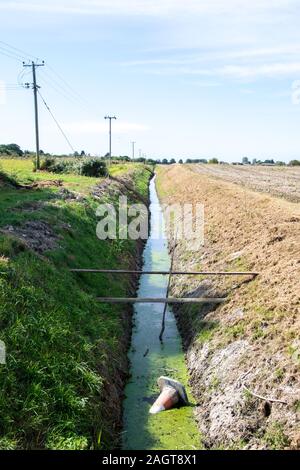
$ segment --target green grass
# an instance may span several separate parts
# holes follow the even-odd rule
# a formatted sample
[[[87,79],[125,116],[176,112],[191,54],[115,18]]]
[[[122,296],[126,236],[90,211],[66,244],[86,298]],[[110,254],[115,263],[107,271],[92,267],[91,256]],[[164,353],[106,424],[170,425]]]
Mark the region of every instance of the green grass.
[[[213,322],[202,320],[198,323],[199,333],[198,333],[196,341],[201,344],[202,344],[206,343],[212,339],[215,333],[218,326],[218,322]]]
[[[231,326],[226,327],[224,331],[226,338],[231,340],[232,341],[244,336],[245,332],[245,326],[244,322],[240,321],[236,324]]]
[[[266,431],[263,437],[263,440],[267,445],[270,449],[275,450],[282,449],[288,446],[289,444],[289,440],[285,434],[284,435],[283,426],[278,422],[272,422]]]
[[[94,184],[99,183],[99,178],[86,177],[70,174],[57,174],[45,171],[33,172],[33,162],[29,159],[6,159],[0,158],[0,167],[7,175],[12,177],[17,180],[21,184],[29,184],[38,181],[42,181],[46,180],[53,181],[61,180],[68,189],[84,193],[88,193],[89,188]],[[120,176],[129,172],[138,170],[143,167],[141,164],[127,163],[128,164],[111,165],[110,172],[112,176]]]
[[[209,387],[209,391],[213,391],[217,389],[221,386],[221,382],[220,378],[215,375],[214,375],[211,380]]]
[[[294,410],[297,414],[298,413],[300,412],[300,400],[296,400],[294,404]]]
[[[239,439],[235,441],[233,440],[227,445],[222,445],[215,447],[214,447],[210,450],[217,451],[231,451],[242,450],[247,444],[247,442],[246,441],[242,439]]]
[[[10,187],[0,187],[0,229],[6,225],[21,225],[27,220],[38,220],[48,223],[56,234],[61,236],[58,248],[40,256],[28,249],[21,240],[0,232],[0,340],[5,342],[7,350],[7,364],[0,366],[0,449],[27,448],[72,449],[101,448],[113,448],[116,444],[113,412],[103,406],[103,396],[107,391],[107,385],[120,375],[126,349],[124,339],[124,307],[98,304],[94,298],[102,295],[125,296],[129,289],[129,279],[110,276],[85,274],[73,274],[68,271],[72,267],[103,267],[112,268],[127,267],[136,255],[135,242],[128,240],[99,241],[96,236],[97,219],[95,215],[97,204],[88,194],[90,187],[100,180],[70,175],[59,175],[67,187],[86,193],[87,197],[83,202],[57,200],[53,204],[56,188],[44,188],[37,190],[17,190]],[[3,169],[14,175],[18,182],[26,183],[39,179],[57,179],[57,175],[45,173],[33,173],[31,163],[25,160],[1,160]],[[140,166],[124,165],[115,172],[134,171],[141,195],[146,196],[149,173]],[[32,212],[21,210],[26,204],[45,202]]]

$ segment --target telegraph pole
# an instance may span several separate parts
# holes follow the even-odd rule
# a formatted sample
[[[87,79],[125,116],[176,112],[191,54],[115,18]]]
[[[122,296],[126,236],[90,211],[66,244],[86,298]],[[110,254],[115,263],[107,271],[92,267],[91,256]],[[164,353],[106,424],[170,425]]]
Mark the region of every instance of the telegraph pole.
[[[112,132],[111,123],[112,119],[117,119],[116,116],[105,116],[104,119],[109,119],[109,169],[111,164],[112,148]],[[109,173],[108,171],[108,175],[109,177]]]
[[[38,103],[37,94],[39,86],[37,85],[36,80],[36,67],[45,66],[44,61],[41,62],[43,63],[36,63],[32,60],[31,64],[25,64],[23,61],[23,67],[30,67],[32,68],[32,72],[33,80],[32,86],[34,97],[35,122],[36,147],[36,170],[40,170],[40,158],[39,139],[39,135],[38,114]],[[30,84],[26,84],[29,89]]]
[[[134,162],[135,154],[135,146],[136,142],[132,141],[131,144],[132,142],[132,159]]]

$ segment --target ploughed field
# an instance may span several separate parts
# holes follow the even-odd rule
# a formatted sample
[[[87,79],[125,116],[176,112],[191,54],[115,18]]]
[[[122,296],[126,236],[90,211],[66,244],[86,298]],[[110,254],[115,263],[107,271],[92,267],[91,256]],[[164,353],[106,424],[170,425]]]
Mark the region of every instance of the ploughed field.
[[[193,171],[201,174],[220,178],[225,181],[242,185],[259,192],[265,192],[275,196],[283,197],[288,200],[295,202],[300,202],[300,167],[258,166],[253,166],[249,165],[245,166],[239,165],[212,165],[198,164],[188,166]]]

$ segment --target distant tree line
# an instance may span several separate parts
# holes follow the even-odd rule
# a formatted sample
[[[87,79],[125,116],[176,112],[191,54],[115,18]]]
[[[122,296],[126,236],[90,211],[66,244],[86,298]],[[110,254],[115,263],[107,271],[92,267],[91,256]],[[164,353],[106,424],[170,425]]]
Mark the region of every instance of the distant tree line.
[[[112,164],[120,162],[133,162],[144,163],[152,165],[158,164],[169,165],[176,163],[176,159],[174,158],[167,159],[167,158],[156,159],[140,157],[133,159],[126,155],[124,156],[112,156]],[[10,144],[0,144],[0,157],[5,157],[5,156],[26,158],[34,156],[35,152],[28,150],[22,150],[19,145],[12,143]],[[248,157],[243,157],[241,162],[234,162],[233,165],[255,165],[300,166],[300,160],[294,159],[287,163],[270,159],[262,160],[252,159],[252,163]],[[185,163],[190,164],[226,164],[226,162],[221,161],[215,157],[210,159],[204,158],[186,158]],[[79,157],[91,157],[91,154],[81,150],[70,154],[54,155],[58,157],[64,158],[69,157],[81,158]],[[40,151],[41,156],[46,157],[54,156],[41,150]],[[109,153],[101,157],[94,157],[104,161],[109,157]],[[184,158],[180,158],[178,162],[180,165],[184,163]]]
[[[15,144],[11,143],[13,144],[4,145],[0,145],[0,155],[14,156],[15,155],[19,156],[23,156],[24,152],[21,149],[19,145]]]
[[[257,160],[256,158],[253,159],[251,163],[248,157],[243,157],[242,162],[243,163],[235,163],[236,165],[240,164],[245,165],[257,165],[276,166],[300,166],[300,160],[295,160],[297,159],[292,160],[287,164],[288,163],[282,161],[278,161],[273,159]]]

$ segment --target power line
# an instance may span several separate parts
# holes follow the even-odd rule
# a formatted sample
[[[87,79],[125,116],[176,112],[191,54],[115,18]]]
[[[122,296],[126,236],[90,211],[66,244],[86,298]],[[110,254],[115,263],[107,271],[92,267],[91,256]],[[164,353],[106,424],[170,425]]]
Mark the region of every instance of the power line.
[[[19,90],[21,90],[25,87],[17,86],[1,86],[0,84],[0,89],[3,91]]]
[[[65,94],[66,95],[70,96],[73,99],[75,99],[74,95],[64,86],[56,79],[55,79],[49,75],[49,74],[45,72],[46,77],[50,80],[51,80],[52,84],[54,83],[55,87],[59,88],[60,92]]]
[[[74,103],[74,98],[68,95],[61,89],[60,89],[54,84],[44,77],[44,75],[43,73],[41,77],[40,75],[40,80],[51,88],[56,92],[62,96],[67,100],[73,103]],[[48,79],[48,76],[47,77]]]
[[[0,54],[1,54],[7,57],[22,63],[22,59],[16,56],[9,54],[11,53],[5,52],[4,53],[5,49],[4,50],[0,49]]]
[[[47,68],[51,73],[50,77],[48,73],[49,72],[45,72],[46,76],[53,82],[56,84],[56,87],[48,82],[46,83],[57,92],[63,95],[67,99],[72,100],[86,110],[92,110],[93,108],[92,104],[90,103],[74,88],[52,67],[47,63]],[[33,59],[38,60],[38,57],[31,54],[4,41],[0,40],[0,54],[19,62],[23,62],[25,60]],[[56,80],[52,77],[56,75]],[[23,76],[19,78],[20,81],[23,77]],[[96,110],[93,110],[94,115]]]
[[[38,88],[38,93],[40,96],[46,108],[50,114],[66,141],[74,154],[75,150],[62,128],[53,114],[50,108],[41,94],[40,90]]]
[[[8,48],[13,50],[21,54],[22,55],[14,53],[23,59],[24,59],[25,55],[27,58],[38,59],[38,57],[33,55],[26,52],[21,49],[15,47],[5,42],[0,40],[0,44],[2,44]]]
[[[48,85],[51,88],[62,96],[68,101],[75,105],[80,106],[81,109],[85,111],[92,111],[89,107],[87,102],[84,102],[78,98],[75,94],[69,92],[67,88],[62,85],[45,71],[46,70],[43,70],[41,75],[40,76],[41,81]],[[47,69],[49,66],[47,62],[47,64]]]
[[[87,102],[72,86],[68,84],[68,83],[59,73],[55,71],[53,67],[51,67],[48,63],[48,68],[65,86],[65,88],[69,89],[71,93],[81,100],[82,102],[87,103]]]
[[[24,59],[23,57],[18,54],[16,54],[12,51],[0,45],[0,49],[3,54],[20,61]]]
[[[39,87],[36,82],[36,67],[44,66],[44,61],[39,64],[30,59],[30,64],[25,64],[24,59],[29,61],[29,58],[36,59],[38,57],[28,53],[21,49],[11,45],[6,42],[0,40],[0,54],[22,63],[24,67],[32,67],[33,82],[32,84],[26,83],[21,83],[27,74],[24,70],[18,74],[18,84],[4,84],[2,88],[0,83],[0,90],[6,90],[11,91],[20,90],[23,88],[32,88],[34,93],[35,119],[36,141],[36,166],[38,170],[40,165],[39,156],[39,141],[38,118],[38,107],[37,94],[39,94],[52,118],[73,152],[75,151],[66,135],[39,91]],[[43,75],[40,79],[55,91],[63,96],[67,100],[75,102],[82,107],[84,106],[86,110],[92,110],[92,105],[71,86],[68,83],[56,70],[47,64],[51,72],[51,76],[45,71],[46,78],[50,80],[50,83]],[[110,162],[111,160],[111,120],[117,118],[114,116],[109,116],[105,118],[110,120],[110,134],[109,138],[110,152]],[[54,75],[58,78],[54,79],[52,75]]]
[[[92,111],[96,116],[95,110],[91,104],[73,87],[47,62],[47,70],[42,70],[42,80],[46,82],[51,88],[60,94],[66,99],[75,103],[79,106],[86,111]]]
[[[45,71],[43,72],[48,74],[48,78],[54,81],[53,76],[56,76],[56,81],[55,79],[56,86],[60,86],[60,88],[65,90],[65,91],[74,101],[79,106],[86,111],[92,112],[96,117],[96,113],[93,105],[73,87],[52,67],[47,63],[47,72]],[[49,69],[51,74],[49,74]],[[98,111],[97,114],[98,116]]]
[[[82,106],[84,104],[87,108],[90,105],[57,71],[52,67],[47,63],[47,67],[51,72],[51,76],[45,72],[46,76],[53,82],[56,84],[57,89],[52,85],[56,92],[65,93],[64,97],[66,98],[66,95],[69,95],[71,100],[72,99],[78,103],[79,99]],[[0,40],[0,53],[12,59],[21,62],[30,58],[30,62],[33,59],[38,60],[38,57],[31,54],[4,41]],[[52,75],[56,76],[55,80]],[[61,91],[61,92],[57,90],[58,87]],[[48,83],[49,87],[51,85]]]
[[[4,81],[2,82],[0,82],[0,86],[7,87],[18,87],[22,88],[22,85],[21,85],[17,83],[8,83]]]
[[[22,81],[30,72],[31,71],[26,71],[23,67],[23,70],[22,68],[19,74],[18,73],[17,81],[19,85],[24,87],[24,83],[22,83]]]

